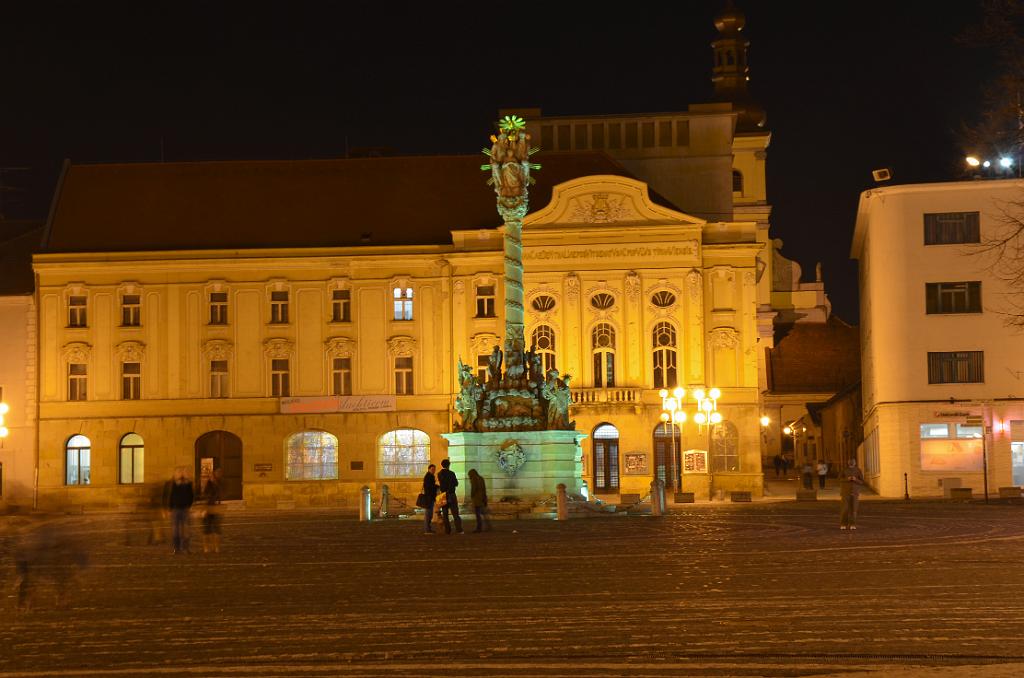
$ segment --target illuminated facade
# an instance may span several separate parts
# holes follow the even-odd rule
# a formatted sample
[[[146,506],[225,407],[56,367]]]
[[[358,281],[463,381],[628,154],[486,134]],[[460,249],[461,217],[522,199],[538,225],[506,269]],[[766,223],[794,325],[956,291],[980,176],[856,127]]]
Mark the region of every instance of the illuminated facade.
[[[866,478],[884,496],[904,496],[904,473],[912,496],[935,496],[956,485],[973,488],[976,496],[983,491],[986,461],[990,488],[1024,484],[1024,395],[1018,330],[1007,327],[1004,313],[1013,310],[1011,292],[992,268],[992,258],[975,253],[980,245],[1000,236],[1006,227],[1003,211],[1020,201],[1024,184],[1020,179],[897,186],[869,190],[861,196],[852,251],[860,266],[861,328],[864,429],[862,460]]]

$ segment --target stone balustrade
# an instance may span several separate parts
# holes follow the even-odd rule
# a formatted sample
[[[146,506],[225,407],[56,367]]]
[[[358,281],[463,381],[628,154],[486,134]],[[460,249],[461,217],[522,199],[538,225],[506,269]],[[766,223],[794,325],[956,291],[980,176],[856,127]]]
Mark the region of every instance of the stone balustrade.
[[[624,388],[572,388],[572,406],[584,406],[594,404],[640,404],[642,389],[638,388]]]

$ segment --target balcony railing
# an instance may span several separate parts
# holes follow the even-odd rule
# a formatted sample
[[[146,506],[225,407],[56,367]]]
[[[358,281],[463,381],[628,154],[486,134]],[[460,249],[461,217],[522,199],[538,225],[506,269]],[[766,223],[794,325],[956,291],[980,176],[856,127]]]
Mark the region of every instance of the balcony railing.
[[[573,406],[583,406],[595,404],[640,404],[642,389],[638,388],[573,388],[572,393]]]

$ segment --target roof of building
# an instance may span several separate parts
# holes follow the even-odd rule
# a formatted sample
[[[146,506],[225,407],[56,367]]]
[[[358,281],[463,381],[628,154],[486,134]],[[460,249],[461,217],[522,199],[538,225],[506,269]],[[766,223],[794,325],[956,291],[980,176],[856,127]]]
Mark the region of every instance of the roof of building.
[[[22,222],[11,228],[4,228],[10,223],[0,221],[0,296],[31,294],[34,290],[34,277],[31,258],[33,253],[39,251],[43,229],[38,222]],[[18,233],[12,237],[6,236],[14,232]]]
[[[774,393],[836,393],[860,380],[860,346],[858,329],[831,315],[825,323],[796,323],[774,348],[767,349],[767,369],[768,391]]]
[[[311,247],[451,244],[451,231],[499,227],[494,193],[486,184],[487,175],[480,170],[482,155],[461,155],[282,161],[241,161],[67,165],[48,223],[45,249],[51,252],[122,251],[280,247]],[[603,152],[553,154],[543,159],[529,197],[535,210],[548,204],[554,185],[582,176],[606,174],[632,177],[627,170]],[[652,192],[652,200],[672,206]]]

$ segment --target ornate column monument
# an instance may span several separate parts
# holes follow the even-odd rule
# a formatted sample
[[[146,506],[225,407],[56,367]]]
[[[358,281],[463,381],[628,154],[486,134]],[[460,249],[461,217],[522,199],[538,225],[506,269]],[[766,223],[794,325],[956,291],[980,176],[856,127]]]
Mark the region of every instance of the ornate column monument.
[[[499,215],[503,221],[505,335],[502,347],[494,345],[485,379],[478,378],[472,366],[458,362],[459,391],[455,406],[460,419],[455,432],[443,435],[448,441],[452,469],[462,478],[473,467],[488,481],[489,495],[497,499],[533,500],[554,495],[558,484],[564,482],[570,494],[580,492],[582,473],[582,454],[579,442],[585,435],[578,433],[569,417],[571,375],[561,376],[556,368],[543,373],[542,361],[534,346],[527,350],[524,337],[522,222],[528,211],[528,192],[532,171],[541,167],[529,161],[536,149],[531,149],[523,118],[508,115],[498,123],[498,133],[491,137],[492,147],[483,151],[492,161],[481,168],[492,173],[488,183],[494,187]]]

